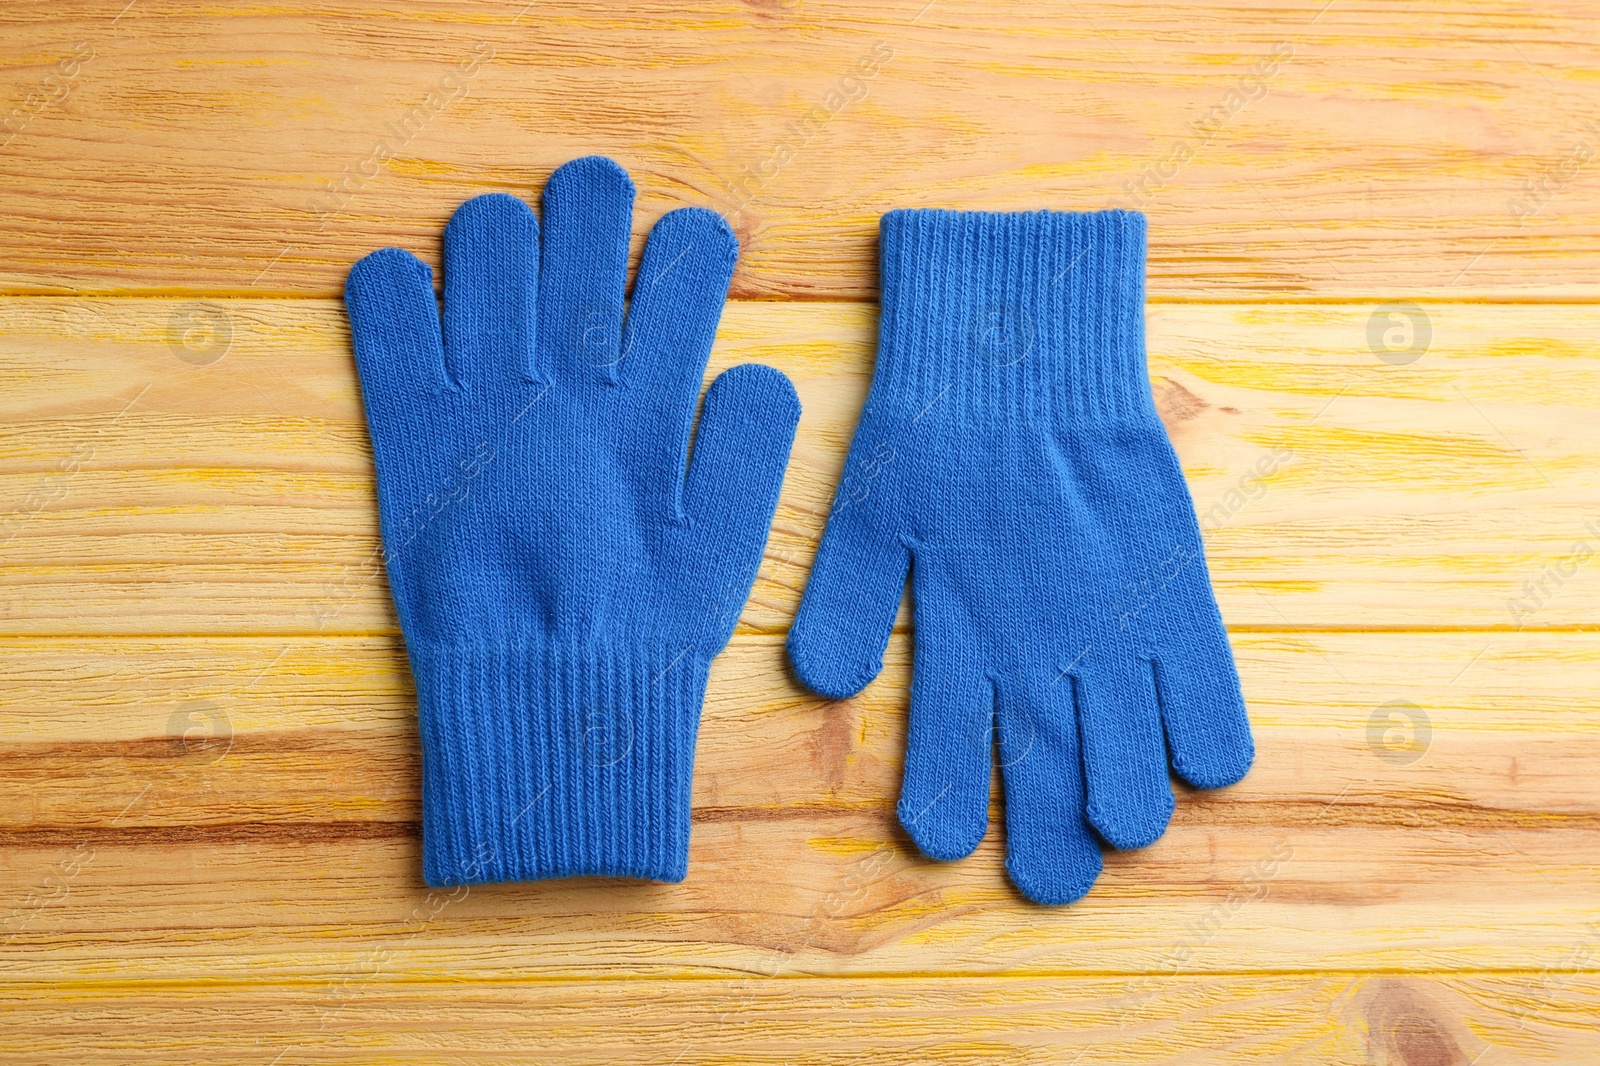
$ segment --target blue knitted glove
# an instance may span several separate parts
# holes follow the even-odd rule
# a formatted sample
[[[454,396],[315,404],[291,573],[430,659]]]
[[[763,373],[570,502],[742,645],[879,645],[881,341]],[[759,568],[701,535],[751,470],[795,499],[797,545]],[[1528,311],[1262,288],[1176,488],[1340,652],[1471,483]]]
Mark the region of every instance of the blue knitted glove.
[[[739,248],[726,223],[709,211],[689,207],[662,217],[647,241],[626,323],[623,318],[634,186],[616,163],[593,156],[560,167],[545,186],[543,227],[523,201],[499,194],[472,199],[457,211],[446,229],[443,327],[427,266],[398,248],[379,250],[356,263],[345,296],[377,467],[381,524],[389,579],[416,682],[423,760],[423,871],[430,886],[588,875],[680,881],[686,874],[692,764],[709,662],[727,643],[756,574],[798,417],[796,394],[782,373],[756,365],[735,366],[710,385],[690,458],[693,411]]]
[[[1067,903],[1085,894],[1102,868],[1097,835],[1117,848],[1140,848],[1161,836],[1174,806],[1167,765],[1198,788],[1237,782],[1254,753],[1231,651],[1211,590],[1192,502],[1151,397],[1143,345],[1144,218],[1129,212],[996,214],[897,210],[881,220],[882,316],[877,370],[788,648],[801,680],[834,699],[852,696],[876,676],[910,567],[916,649],[900,821],[926,855],[947,860],[967,856],[986,834],[993,724],[997,721],[1007,820],[1008,869],[1021,892],[1041,903]]]

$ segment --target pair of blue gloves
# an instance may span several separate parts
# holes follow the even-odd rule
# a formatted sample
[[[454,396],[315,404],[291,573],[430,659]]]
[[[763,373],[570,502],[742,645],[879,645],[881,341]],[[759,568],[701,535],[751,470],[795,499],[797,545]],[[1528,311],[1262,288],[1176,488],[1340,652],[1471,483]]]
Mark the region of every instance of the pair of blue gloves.
[[[374,252],[352,268],[345,294],[376,461],[385,561],[417,688],[423,759],[423,873],[431,886],[593,875],[679,881],[686,875],[693,756],[710,661],[727,644],[758,569],[800,411],[794,389],[777,370],[737,365],[713,381],[694,429],[701,382],[739,249],[725,221],[703,208],[670,212],[651,231],[624,315],[634,186],[616,163],[592,156],[558,168],[543,191],[543,224],[519,198],[491,194],[464,203],[445,228],[442,318],[427,265],[398,248]],[[1005,791],[1008,868],[1020,891],[1040,903],[1067,903],[1086,893],[1101,869],[1101,843],[1136,849],[1160,837],[1175,806],[1167,768],[1201,789],[1238,781],[1252,760],[1252,741],[1228,642],[1212,595],[1192,503],[1149,392],[1143,345],[1144,217],[1131,212],[1001,214],[897,210],[882,219],[882,321],[877,370],[788,648],[798,677],[824,696],[850,698],[877,675],[909,572],[914,599],[915,663],[900,822],[924,854],[947,861],[968,855],[985,835],[995,737]]]

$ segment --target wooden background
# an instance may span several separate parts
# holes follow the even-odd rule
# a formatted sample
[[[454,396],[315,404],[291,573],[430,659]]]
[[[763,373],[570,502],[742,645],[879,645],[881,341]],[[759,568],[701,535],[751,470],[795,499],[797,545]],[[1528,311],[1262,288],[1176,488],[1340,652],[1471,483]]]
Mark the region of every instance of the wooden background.
[[[484,0],[190,5],[159,0],[52,0],[0,8],[0,871],[0,1059],[33,1063],[1368,1063],[1433,1066],[1600,1062],[1600,241],[1600,27],[1591,4],[1334,0],[1140,4],[1082,0],[754,0],[683,4]],[[350,262],[378,245],[401,244],[436,262],[441,226],[459,200],[490,190],[534,197],[550,169],[592,151],[618,158],[640,186],[636,240],[670,207],[707,203],[733,220],[745,248],[713,364],[766,361],[794,377],[805,412],[768,555],[735,639],[714,668],[699,748],[690,879],[680,887],[569,881],[429,895],[420,883],[414,701],[377,553],[373,474],[338,290]],[[1151,214],[1149,339],[1153,385],[1195,492],[1256,730],[1260,758],[1244,783],[1216,795],[1183,791],[1171,831],[1149,850],[1111,856],[1094,892],[1066,910],[1031,907],[1005,882],[998,828],[970,860],[945,866],[920,859],[893,819],[910,664],[903,627],[883,677],[856,700],[827,703],[796,687],[781,648],[867,384],[873,355],[875,218],[889,207],[1098,208],[1119,197]],[[888,50],[871,79],[843,80]]]

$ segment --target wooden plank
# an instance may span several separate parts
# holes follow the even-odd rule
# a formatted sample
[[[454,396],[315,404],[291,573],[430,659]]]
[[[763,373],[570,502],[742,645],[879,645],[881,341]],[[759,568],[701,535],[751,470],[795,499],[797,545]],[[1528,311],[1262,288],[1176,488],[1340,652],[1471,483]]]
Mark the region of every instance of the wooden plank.
[[[1600,953],[1600,892],[1589,861],[1600,841],[1592,772],[1600,753],[1593,700],[1600,636],[1526,633],[1489,639],[1476,634],[1243,635],[1235,639],[1259,743],[1257,765],[1239,786],[1209,795],[1183,789],[1172,829],[1152,848],[1107,856],[1107,870],[1089,898],[1070,909],[1040,910],[1006,884],[998,805],[989,837],[970,860],[946,865],[922,859],[894,822],[909,666],[908,638],[896,636],[885,675],[856,700],[833,704],[804,694],[787,679],[778,638],[741,635],[715,665],[697,764],[690,878],[680,887],[577,881],[473,889],[411,938],[411,915],[439,904],[420,884],[412,711],[398,648],[386,639],[124,641],[9,640],[0,668],[0,902],[11,908],[0,975],[14,980],[234,978],[275,973],[316,980],[386,942],[406,973],[443,966],[484,978],[657,973],[1159,973],[1181,955],[1184,972],[1556,968],[1592,936]]]
[[[1,831],[250,824],[363,821],[410,824],[418,817],[414,697],[403,650],[395,637],[327,638],[10,639],[0,644]],[[1583,827],[1597,812],[1584,761],[1600,753],[1592,695],[1600,674],[1600,637],[1590,634],[1239,634],[1232,639],[1261,752],[1248,779],[1224,794],[1186,793],[1195,807],[1180,806],[1179,824],[1299,825],[1344,791],[1338,820],[1509,828]],[[694,804],[711,816],[760,817],[792,808],[884,811],[896,797],[911,669],[911,637],[893,637],[882,676],[852,701],[826,701],[801,688],[787,669],[781,636],[739,635],[715,662],[700,741]],[[155,789],[135,811],[122,808],[153,781]]]
[[[1600,311],[1588,306],[1435,305],[1426,309],[1429,343],[1406,365],[1381,360],[1367,344],[1376,309],[1368,305],[1174,304],[1150,309],[1149,332],[1156,392],[1206,526],[1209,558],[1224,616],[1235,628],[1571,628],[1600,614],[1600,584],[1588,573],[1598,544],[1600,397]],[[0,632],[18,634],[393,633],[396,625],[380,576],[370,453],[341,309],[335,302],[12,299],[0,305],[0,416],[0,540],[4,540]],[[741,623],[744,631],[781,632],[792,617],[870,378],[875,312],[866,305],[734,302],[726,313],[711,370],[755,359],[793,376],[805,410],[766,560]]]
[[[1143,1066],[1253,1063],[1316,1066],[1468,1066],[1473,1062],[1570,1063],[1592,1060],[1600,1049],[1600,1037],[1590,1022],[1600,1003],[1600,980],[1590,974],[1527,972],[1476,976],[1162,977],[1137,990],[1118,978],[983,979],[610,981],[514,984],[394,981],[381,967],[306,986],[263,982],[179,987],[53,986],[0,988],[9,1023],[0,1043],[16,1063],[135,1063],[171,1061],[175,1054],[210,1063],[504,1063],[511,1057],[542,1063],[812,1064],[1115,1063]]]
[[[554,166],[584,153],[609,153],[628,166],[642,188],[638,231],[680,204],[711,205],[732,219],[745,243],[739,295],[870,298],[876,218],[891,207],[1095,209],[1117,202],[1147,208],[1153,221],[1152,290],[1165,297],[1408,294],[1540,298],[1598,294],[1600,187],[1588,172],[1599,138],[1590,67],[1600,28],[1580,0],[1529,7],[1500,0],[1413,8],[1353,1],[1257,0],[1223,9],[1189,0],[1154,7],[1120,2],[986,4],[976,0],[682,4],[439,0],[385,8],[381,34],[355,0],[235,10],[144,0],[131,9],[98,0],[67,0],[6,11],[0,82],[8,111],[0,176],[0,288],[7,292],[74,291],[334,294],[355,258],[386,243],[433,251],[447,213],[472,194],[504,190],[531,197]]]
[[[414,937],[419,916],[446,905],[419,883],[420,852],[409,834],[378,840],[324,824],[301,839],[248,832],[125,835],[126,844],[109,844],[86,832],[76,841],[3,853],[7,927],[0,979],[32,981],[214,981],[278,976],[312,982],[361,965],[376,944],[389,948],[395,970],[416,978],[446,971],[458,980],[514,980],[730,974],[1143,974],[1170,972],[1468,972],[1508,969],[1594,969],[1600,911],[1589,859],[1600,841],[1593,830],[1540,840],[1535,834],[1360,828],[1286,831],[1276,839],[1231,830],[1173,830],[1146,854],[1113,856],[1093,893],[1070,908],[1047,910],[1026,902],[1006,883],[997,840],[946,868],[883,836],[889,817],[800,812],[782,822],[697,825],[687,881],[674,885],[571,881],[477,887]]]

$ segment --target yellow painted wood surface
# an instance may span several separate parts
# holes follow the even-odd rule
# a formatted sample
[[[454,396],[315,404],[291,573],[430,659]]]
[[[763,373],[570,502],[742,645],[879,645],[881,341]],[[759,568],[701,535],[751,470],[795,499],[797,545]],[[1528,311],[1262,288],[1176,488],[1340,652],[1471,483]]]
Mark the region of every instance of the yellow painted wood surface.
[[[231,983],[158,992],[115,986],[50,989],[50,1006],[31,989],[8,1003],[12,1025],[51,1034],[37,1043],[40,1061],[139,1061],[139,1052],[158,1039],[171,1049],[167,1061],[230,1061],[246,1046],[252,1061],[281,1063],[523,1061],[593,1064],[640,1061],[687,1064],[851,1062],[878,1066],[1047,1062],[1333,1064],[1384,1062],[1591,1062],[1591,1019],[1600,1002],[1600,985],[1592,975],[1497,975],[1427,978],[1330,974],[1323,977],[1159,978],[1130,998],[1122,980],[1092,977],[998,979],[953,977],[936,982],[743,978],[661,982],[476,983],[469,987],[359,978],[293,987]]]
[[[446,3],[213,6],[76,0],[0,9],[0,482],[0,1062],[1333,1063],[1433,1066],[1600,1062],[1600,524],[1600,192],[1595,19],[1584,4],[1281,2],[1238,5],[993,2]],[[371,461],[337,288],[351,259],[388,242],[436,259],[441,223],[463,197],[495,189],[531,197],[551,167],[590,150],[615,155],[640,184],[636,239],[668,208],[709,203],[733,221],[745,250],[711,368],[759,359],[794,378],[805,409],[770,546],[733,642],[713,668],[696,769],[690,876],[680,887],[575,881],[430,893],[420,884],[414,694],[380,571]],[[1172,830],[1152,848],[1111,856],[1094,892],[1065,910],[1031,907],[1005,882],[997,796],[989,836],[969,861],[940,865],[919,857],[894,820],[910,669],[909,619],[901,618],[882,677],[856,700],[824,702],[795,684],[781,650],[872,369],[875,217],[890,206],[1099,207],[1117,198],[1151,214],[1151,383],[1193,490],[1258,740],[1258,764],[1239,786],[1212,795],[1181,788]],[[784,139],[804,139],[784,165],[767,162]]]
[[[1600,616],[1600,582],[1565,580],[1535,605],[1521,586],[1563,567],[1600,509],[1600,310],[1588,305],[1437,305],[1428,309],[1432,347],[1414,364],[1389,365],[1366,345],[1374,304],[1183,304],[1153,307],[1148,328],[1155,389],[1208,531],[1208,550],[1225,618],[1236,626],[1339,628],[1572,628]],[[332,301],[1,298],[0,358],[17,371],[0,402],[9,426],[0,487],[6,494],[11,633],[360,633],[396,631],[386,591],[375,569],[378,544],[370,454],[341,306]],[[742,620],[745,631],[782,632],[792,616],[870,377],[876,309],[860,304],[746,301],[728,308],[710,372],[750,359],[775,365],[793,377],[804,405],[800,431],[764,568]]]
[[[1119,199],[1151,210],[1154,288],[1165,295],[1596,295],[1600,186],[1576,142],[1600,143],[1593,65],[1600,25],[1585,1],[1452,0],[1419,5],[1350,0],[1259,0],[1223,8],[1198,0],[1149,5],[1094,0],[711,0],[686,5],[672,0],[454,0],[195,5],[165,0],[67,0],[7,7],[0,16],[7,97],[24,110],[0,171],[0,282],[10,291],[203,291],[333,295],[352,259],[386,242],[431,249],[455,204],[486,189],[528,193],[559,163],[594,150],[612,154],[642,181],[638,234],[670,207],[711,203],[730,215],[746,245],[737,294],[871,298],[876,217],[890,207],[1097,208]]]

